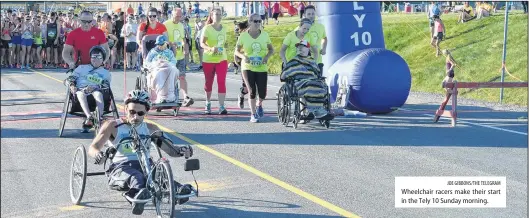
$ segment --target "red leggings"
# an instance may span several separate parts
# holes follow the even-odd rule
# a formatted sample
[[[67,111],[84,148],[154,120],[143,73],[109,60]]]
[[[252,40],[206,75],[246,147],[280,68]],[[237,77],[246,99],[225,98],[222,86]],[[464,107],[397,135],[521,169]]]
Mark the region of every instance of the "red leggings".
[[[218,93],[223,94],[227,93],[226,92],[226,79],[228,67],[228,62],[225,60],[218,63],[209,63],[203,62],[203,70],[205,78],[205,83],[204,90],[207,92],[212,92],[213,81],[216,73],[217,75],[217,79]]]

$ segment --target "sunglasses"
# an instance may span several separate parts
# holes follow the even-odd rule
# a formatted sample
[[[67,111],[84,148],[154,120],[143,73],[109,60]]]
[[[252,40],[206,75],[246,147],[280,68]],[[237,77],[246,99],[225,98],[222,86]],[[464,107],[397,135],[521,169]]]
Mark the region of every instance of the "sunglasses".
[[[263,21],[261,20],[253,20],[254,23],[261,23]]]
[[[81,20],[82,23],[87,24],[92,23],[92,20]]]
[[[156,18],[158,16],[156,15],[149,15],[150,18]]]
[[[140,111],[138,112],[134,110],[129,110],[129,114],[132,115],[138,114],[136,115],[141,116],[143,116],[147,113],[144,111]]]
[[[102,60],[103,58],[103,56],[94,56],[96,55],[90,57],[93,59],[97,59]]]

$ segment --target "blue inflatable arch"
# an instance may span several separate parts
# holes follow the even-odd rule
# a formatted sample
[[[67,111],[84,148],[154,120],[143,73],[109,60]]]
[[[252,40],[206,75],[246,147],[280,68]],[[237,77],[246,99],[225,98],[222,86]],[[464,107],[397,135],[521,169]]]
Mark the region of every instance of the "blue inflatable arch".
[[[388,113],[403,105],[408,98],[411,86],[411,76],[409,68],[404,59],[394,52],[385,49],[385,45],[380,8],[380,2],[316,2],[317,22],[324,24],[327,35],[327,52],[323,57],[324,69],[324,74],[327,78],[331,93],[331,104],[336,101],[339,89],[347,90],[347,94],[342,99],[342,104],[346,109],[357,110],[372,114]]]

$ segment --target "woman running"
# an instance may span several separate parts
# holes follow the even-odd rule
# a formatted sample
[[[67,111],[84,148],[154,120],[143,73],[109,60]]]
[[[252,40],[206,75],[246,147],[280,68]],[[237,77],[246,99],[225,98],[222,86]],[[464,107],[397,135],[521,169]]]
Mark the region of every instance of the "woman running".
[[[211,114],[211,97],[213,82],[216,73],[217,77],[218,94],[219,106],[219,114],[228,114],[224,104],[226,92],[226,79],[228,67],[227,58],[227,54],[225,50],[226,36],[226,28],[221,24],[222,14],[220,8],[216,8],[211,11],[203,31],[200,42],[203,49],[204,49],[203,60],[203,70],[205,78],[205,85],[206,101],[205,114]]]
[[[305,37],[306,33],[308,33],[312,25],[312,21],[307,18],[303,18],[300,22],[298,29],[288,33],[286,37],[284,38],[280,52],[280,56],[283,62],[283,66],[296,56],[297,50],[296,44],[303,40]],[[310,52],[312,53],[314,60],[318,60],[318,51],[317,46],[311,46]],[[307,37],[307,41],[312,44],[317,44],[310,41],[312,37]]]
[[[246,87],[250,87],[250,93],[249,104],[251,111],[251,115],[250,122],[259,122],[259,118],[264,117],[264,111],[262,105],[263,102],[266,97],[267,85],[268,69],[267,62],[274,51],[270,38],[267,32],[261,30],[261,25],[263,21],[258,13],[251,14],[248,20],[249,26],[248,31],[242,32],[238,40],[235,53],[242,61],[242,74]],[[256,96],[258,92],[259,101],[256,109]]]

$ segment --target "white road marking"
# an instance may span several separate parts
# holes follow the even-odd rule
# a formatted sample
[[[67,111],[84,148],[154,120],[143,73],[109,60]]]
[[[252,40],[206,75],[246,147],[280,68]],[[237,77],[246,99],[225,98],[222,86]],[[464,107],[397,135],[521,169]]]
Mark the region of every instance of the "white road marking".
[[[457,121],[459,123],[468,124],[482,127],[487,128],[503,131],[518,134],[528,136],[528,134],[524,132],[521,132],[507,129],[503,128],[497,127],[481,124],[471,122],[463,120],[458,118]],[[421,114],[423,115],[432,117],[436,117],[434,115],[428,114]],[[411,110],[403,109],[399,109],[399,110],[406,111],[413,111]],[[445,118],[446,120],[446,117],[442,117],[440,118]]]

